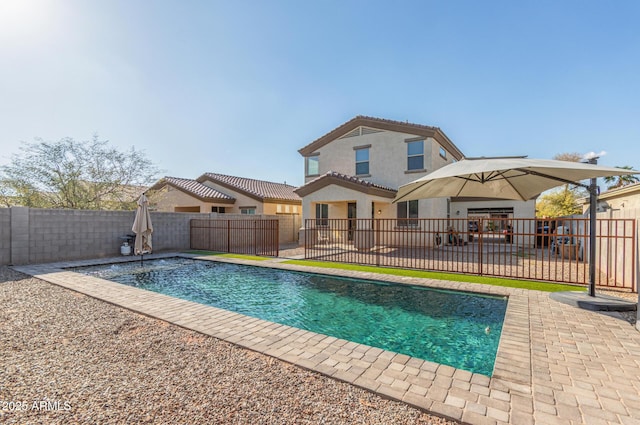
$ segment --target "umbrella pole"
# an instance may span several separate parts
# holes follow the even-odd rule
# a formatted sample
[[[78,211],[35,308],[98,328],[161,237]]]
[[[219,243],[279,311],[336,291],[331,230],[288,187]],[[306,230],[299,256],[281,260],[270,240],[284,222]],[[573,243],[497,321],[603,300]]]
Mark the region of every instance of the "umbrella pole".
[[[597,188],[593,181],[596,179],[592,179],[592,183],[590,187],[590,200],[589,213],[590,217],[589,250],[589,295],[595,298],[595,287],[596,273],[595,269],[596,253],[596,218]]]
[[[590,198],[589,213],[590,218],[589,249],[589,296],[595,297],[596,271],[595,265],[596,257],[596,222],[598,189],[595,177],[594,179],[591,179],[591,183],[589,187]]]

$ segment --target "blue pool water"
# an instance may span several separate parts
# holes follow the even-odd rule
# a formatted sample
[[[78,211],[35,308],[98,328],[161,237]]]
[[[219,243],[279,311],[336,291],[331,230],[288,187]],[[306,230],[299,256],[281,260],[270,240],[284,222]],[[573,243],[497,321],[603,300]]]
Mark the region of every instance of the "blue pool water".
[[[356,342],[490,376],[493,369],[507,303],[507,298],[432,289],[420,287],[232,264],[177,258],[120,264],[77,268],[75,271],[148,290],[240,313],[246,315]]]

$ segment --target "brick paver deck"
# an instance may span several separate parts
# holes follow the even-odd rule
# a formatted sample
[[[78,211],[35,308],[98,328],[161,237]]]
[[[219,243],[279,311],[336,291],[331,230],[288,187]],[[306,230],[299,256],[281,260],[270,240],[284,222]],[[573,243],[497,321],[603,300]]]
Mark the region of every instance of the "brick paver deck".
[[[69,289],[263,353],[449,418],[472,424],[640,424],[640,331],[614,313],[606,314],[577,309],[551,300],[548,293],[466,283],[402,277],[282,264],[280,260],[254,261],[216,258],[216,260],[276,268],[314,272],[508,296],[509,300],[493,376],[489,377],[372,347],[250,317],[235,313],[63,270],[65,267],[123,261],[122,257],[113,259],[15,267],[15,269]],[[144,258],[159,258],[183,254],[155,254]]]

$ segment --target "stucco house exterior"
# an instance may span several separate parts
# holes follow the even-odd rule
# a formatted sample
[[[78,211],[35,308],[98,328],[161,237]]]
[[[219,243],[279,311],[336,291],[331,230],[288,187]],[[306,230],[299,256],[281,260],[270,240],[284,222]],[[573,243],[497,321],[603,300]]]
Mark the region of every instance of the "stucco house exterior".
[[[150,206],[156,211],[214,213],[224,214],[275,215],[281,214],[292,215],[302,215],[302,200],[294,191],[295,187],[287,184],[214,173],[205,173],[196,179],[169,177],[162,178],[151,187],[149,192]]]
[[[616,188],[610,189],[601,193],[598,197],[598,201],[597,208],[598,218],[623,218],[636,219],[640,218],[640,182]],[[590,203],[588,197],[578,200],[582,206],[584,214],[588,214]]]
[[[457,199],[434,198],[392,204],[398,187],[424,176],[428,173],[460,159],[465,156],[440,128],[423,125],[364,116],[357,116],[298,150],[304,158],[305,184],[294,191],[302,198],[303,220],[309,219],[358,218],[395,219],[488,216],[495,214],[501,217],[535,217],[535,200],[526,202],[503,200]],[[304,242],[304,227],[301,231],[300,242]]]

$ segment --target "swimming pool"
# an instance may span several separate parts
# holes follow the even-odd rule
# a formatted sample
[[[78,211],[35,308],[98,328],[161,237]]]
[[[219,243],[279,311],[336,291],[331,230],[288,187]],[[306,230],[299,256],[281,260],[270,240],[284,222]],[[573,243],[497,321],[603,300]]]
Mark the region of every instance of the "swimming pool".
[[[164,294],[232,311],[254,317],[348,340],[490,376],[493,369],[507,304],[506,298],[396,284],[225,263],[176,258],[145,261],[143,266],[138,262],[76,268],[74,271]]]

